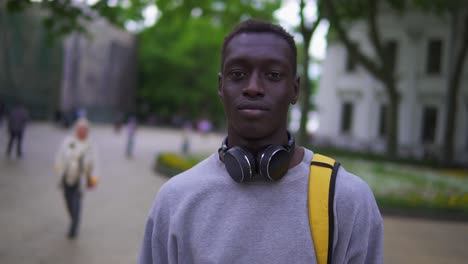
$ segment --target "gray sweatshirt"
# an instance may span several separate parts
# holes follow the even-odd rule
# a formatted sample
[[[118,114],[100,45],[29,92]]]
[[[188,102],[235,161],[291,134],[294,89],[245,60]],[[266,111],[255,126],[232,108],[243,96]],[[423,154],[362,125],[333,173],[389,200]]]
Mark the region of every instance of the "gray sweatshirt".
[[[278,182],[256,182],[240,184],[233,181],[215,153],[191,169],[172,178],[162,187],[157,195],[146,224],[139,263],[171,264],[178,263],[198,263],[202,264],[221,263],[266,263],[270,264],[301,263],[317,263],[309,224],[307,204],[308,181],[312,151],[306,150],[302,162],[289,170],[287,174]],[[372,192],[366,183],[341,167],[337,175],[334,207],[335,215],[335,231],[333,241],[333,263],[383,263],[383,222]]]

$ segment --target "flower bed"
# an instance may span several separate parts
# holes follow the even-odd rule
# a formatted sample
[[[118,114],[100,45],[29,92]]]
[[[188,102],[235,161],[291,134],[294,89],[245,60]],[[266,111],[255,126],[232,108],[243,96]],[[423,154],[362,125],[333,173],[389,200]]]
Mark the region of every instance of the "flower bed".
[[[189,156],[183,156],[173,153],[160,153],[157,157],[154,167],[155,171],[167,176],[171,177],[176,175],[192,167],[198,163],[202,159],[198,158]]]
[[[440,170],[423,167],[396,164],[388,162],[376,161],[370,161],[347,158],[338,158],[347,170],[359,176],[368,183],[374,193],[380,207],[385,211],[393,211],[400,210],[404,212],[444,218],[449,217],[468,219],[468,171],[459,170],[455,173],[452,171]]]

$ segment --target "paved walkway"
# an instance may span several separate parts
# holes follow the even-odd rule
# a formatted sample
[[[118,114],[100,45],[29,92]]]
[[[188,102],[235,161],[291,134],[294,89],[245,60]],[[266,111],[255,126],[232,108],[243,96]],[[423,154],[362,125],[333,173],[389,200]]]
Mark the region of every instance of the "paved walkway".
[[[69,241],[65,236],[68,222],[61,194],[58,188],[58,177],[54,175],[52,166],[55,152],[62,139],[69,132],[48,124],[31,124],[25,138],[24,159],[20,160],[13,159],[9,160],[0,155],[0,263],[40,263],[55,264],[68,263],[73,264],[136,263],[146,217],[154,197],[160,186],[168,179],[151,171],[155,154],[160,151],[179,151],[183,140],[180,131],[165,129],[153,129],[143,128],[138,131],[134,158],[128,161],[124,155],[125,133],[116,134],[110,126],[97,126],[92,132],[92,136],[99,149],[99,174],[101,181],[97,189],[85,194],[80,233],[77,240]],[[385,255],[386,263],[464,263],[468,257],[468,223],[440,222],[391,217],[385,217]],[[217,149],[221,141],[221,135],[193,135],[192,150],[209,153]],[[4,127],[0,127],[0,154],[4,151],[6,143]]]

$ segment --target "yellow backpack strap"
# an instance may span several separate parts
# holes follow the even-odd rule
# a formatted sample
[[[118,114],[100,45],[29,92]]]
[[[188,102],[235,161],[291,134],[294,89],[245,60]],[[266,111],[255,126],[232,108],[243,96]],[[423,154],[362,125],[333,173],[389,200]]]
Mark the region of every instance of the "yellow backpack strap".
[[[309,179],[308,206],[309,222],[318,264],[330,264],[331,262],[333,245],[334,229],[334,210],[333,212],[335,183],[337,173],[340,165],[334,159],[318,154],[314,154],[311,164]]]

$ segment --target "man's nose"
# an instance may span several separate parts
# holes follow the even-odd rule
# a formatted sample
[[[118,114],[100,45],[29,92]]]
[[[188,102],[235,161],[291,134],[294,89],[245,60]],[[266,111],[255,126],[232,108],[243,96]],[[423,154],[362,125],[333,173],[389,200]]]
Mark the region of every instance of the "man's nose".
[[[261,78],[258,73],[252,73],[247,84],[244,88],[243,91],[243,95],[250,97],[261,97],[264,95],[264,91],[263,84]]]

